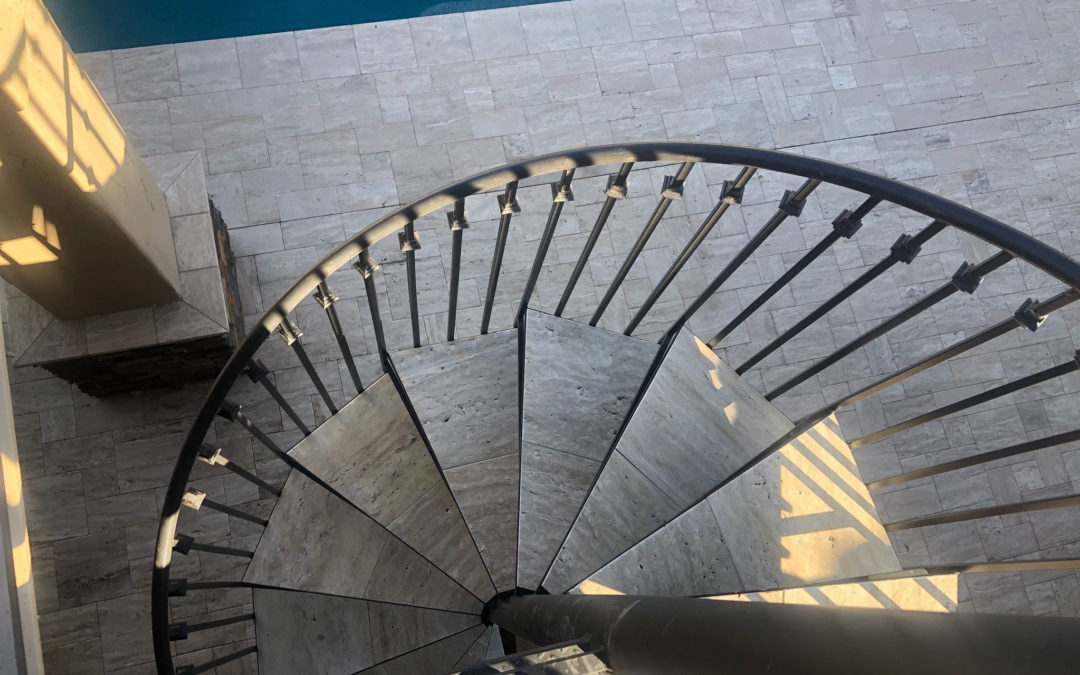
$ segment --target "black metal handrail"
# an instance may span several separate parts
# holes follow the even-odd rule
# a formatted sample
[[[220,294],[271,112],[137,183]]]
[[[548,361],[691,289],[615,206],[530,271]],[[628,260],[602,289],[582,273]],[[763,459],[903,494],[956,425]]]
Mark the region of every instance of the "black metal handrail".
[[[698,164],[731,165],[740,173],[725,185],[720,202],[627,328],[628,333],[638,324],[723,213],[742,199],[742,189],[754,173],[768,171],[805,178],[802,187],[786,193],[775,216],[758,232],[666,332],[669,339],[788,217],[800,215],[805,199],[822,183],[861,192],[865,202],[837,218],[834,231],[783,278],[785,284],[837,239],[855,234],[861,218],[883,201],[924,215],[931,223],[917,236],[900,238],[885,261],[867,271],[869,277],[836,296],[833,306],[896,262],[910,263],[920,246],[945,227],[957,228],[1003,250],[1001,254],[979,265],[984,274],[1014,258],[1033,265],[1068,287],[1067,291],[1043,303],[1026,304],[1013,318],[968,344],[974,346],[1005,331],[1041,318],[1080,296],[1080,263],[1006,224],[928,192],[865,171],[800,155],[738,146],[661,142],[601,146],[551,154],[486,171],[424,196],[389,213],[348,239],[304,274],[264,313],[235,351],[215,381],[182,446],[164,499],[158,535],[152,586],[154,645],[159,673],[174,674],[169,641],[169,570],[173,551],[197,550],[240,556],[245,552],[196,542],[177,533],[177,522],[195,460],[215,457],[203,445],[211,424],[218,415],[239,423],[276,456],[289,463],[291,458],[228,398],[234,383],[245,374],[265,388],[303,434],[310,428],[284,400],[255,356],[271,334],[277,332],[285,339],[332,414],[338,406],[317,373],[289,316],[310,294],[325,310],[357,393],[363,390],[328,281],[332,274],[352,264],[362,276],[378,352],[384,371],[391,369],[375,280],[378,266],[372,255],[372,246],[396,233],[407,268],[412,345],[421,344],[416,299],[415,252],[420,246],[414,227],[415,220],[447,207],[453,246],[446,340],[454,340],[461,253],[466,226],[465,198],[499,190],[500,224],[484,305],[481,333],[487,332],[510,219],[519,208],[516,196],[519,184],[552,183],[552,204],[516,315],[523,315],[536,285],[564,203],[573,199],[572,186],[576,169],[611,166],[606,200],[555,313],[561,313],[616,200],[626,195],[626,180],[634,166],[649,161],[680,166],[664,187],[662,197],[592,318],[595,325],[672,201],[681,198],[684,180]],[[804,431],[813,416],[822,416],[901,379],[885,379],[799,421],[795,428]],[[825,313],[819,309],[766,350],[774,349]],[[272,488],[245,470],[217,461],[263,489]],[[954,279],[954,289],[966,290],[975,279],[964,276],[962,267]],[[739,315],[709,346],[715,345],[746,316]],[[924,362],[932,365],[964,350],[953,349]],[[767,455],[762,452],[747,467]]]

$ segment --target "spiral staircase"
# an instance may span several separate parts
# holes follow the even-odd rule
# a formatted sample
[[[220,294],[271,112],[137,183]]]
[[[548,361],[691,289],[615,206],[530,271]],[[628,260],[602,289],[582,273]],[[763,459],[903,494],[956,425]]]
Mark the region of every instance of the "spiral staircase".
[[[957,575],[1079,568],[1073,558],[1020,559],[906,568],[896,553],[898,534],[914,528],[1077,505],[1076,494],[882,523],[870,492],[1080,440],[1077,429],[917,468],[866,485],[851,450],[1069,374],[1079,367],[1076,357],[901,421],[846,439],[836,418],[871,396],[999,338],[1018,339],[1080,297],[1080,264],[1016,229],[934,195],[862,171],[802,156],[740,147],[678,143],[641,143],[556,153],[478,174],[388,213],[336,249],[296,282],[250,331],[218,378],[181,450],[162,511],[153,578],[153,621],[158,672],[397,673],[817,672],[898,672],[890,654],[918,663],[924,672],[1012,672],[1066,672],[1076,663],[1075,619],[957,615]],[[780,406],[830,368],[955,294],[976,294],[982,281],[1014,262],[1045,275],[1055,294],[1019,302],[992,325],[958,333],[954,342],[891,373],[867,375],[826,405],[789,419]],[[963,262],[945,282],[928,280],[924,295],[786,379],[766,386],[752,371],[777,350],[799,348],[799,337],[866,286],[946,235],[965,237],[988,255]],[[716,352],[821,255],[854,236],[878,242],[882,258],[768,342],[744,344],[740,363],[729,364]],[[797,219],[812,194],[833,219],[814,246],[757,295],[732,303],[720,292],[789,219]],[[714,205],[633,317],[611,305],[674,204],[707,198]],[[775,212],[715,269],[689,307],[665,301],[665,294],[728,212],[738,209],[751,188],[775,203]],[[621,201],[636,190],[651,193],[658,172],[656,204],[598,304],[584,304],[574,290]],[[601,194],[574,266],[546,264],[563,209],[577,190]],[[435,297],[417,282],[417,261],[424,255],[416,223],[445,209],[449,230],[431,234],[440,247],[450,246],[449,297]],[[722,172],[727,178],[718,194],[689,195],[693,172]],[[458,309],[460,280],[487,277],[481,306]],[[517,191],[550,185],[550,198],[535,216],[524,210]],[[899,237],[860,226],[882,212],[905,224]],[[245,489],[228,496],[206,492],[208,478],[223,474]],[[419,305],[439,302],[447,309],[436,327],[421,319]],[[219,611],[193,618],[185,600],[195,595]],[[849,609],[793,607],[802,598]],[[231,450],[254,442],[254,463]],[[343,381],[343,392],[326,386],[331,375]],[[690,322],[719,329],[696,335]],[[508,241],[531,242],[524,255]],[[867,598],[892,609],[867,610]]]

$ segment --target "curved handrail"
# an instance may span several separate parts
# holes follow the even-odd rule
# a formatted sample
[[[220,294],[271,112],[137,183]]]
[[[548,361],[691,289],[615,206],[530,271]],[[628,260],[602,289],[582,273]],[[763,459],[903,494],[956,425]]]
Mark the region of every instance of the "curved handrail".
[[[784,152],[740,146],[678,142],[641,142],[591,147],[549,154],[484,171],[421,197],[385,215],[345,241],[306,272],[270,307],[238,346],[215,381],[184,442],[168,486],[159,525],[152,583],[152,614],[155,654],[159,673],[173,673],[168,626],[169,571],[179,513],[186,486],[202,441],[232,386],[262,344],[296,306],[332,274],[377,243],[421,217],[469,197],[521,180],[584,167],[632,162],[708,163],[752,167],[813,179],[871,195],[969,233],[1037,267],[1073,289],[1080,291],[1080,263],[1013,227],[950,200],[876,174],[828,161]]]

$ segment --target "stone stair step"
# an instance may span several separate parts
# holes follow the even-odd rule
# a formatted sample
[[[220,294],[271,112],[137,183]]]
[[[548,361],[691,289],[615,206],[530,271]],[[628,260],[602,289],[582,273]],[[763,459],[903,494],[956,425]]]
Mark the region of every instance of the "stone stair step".
[[[270,586],[434,608],[478,613],[482,606],[481,601],[386,529],[343,499],[299,471],[292,470],[244,575],[244,581]]]
[[[537,588],[579,510],[647,372],[659,346],[655,344],[536,311],[527,312],[522,415],[522,440],[518,586]]]
[[[323,673],[327,675],[348,675],[468,628],[476,622],[475,615],[424,609],[306,592],[257,588],[252,592],[263,675],[293,675],[297,673]]]
[[[694,334],[684,328],[673,342],[618,439],[614,450],[565,540],[543,584],[551,592],[564,592],[705,496],[716,485],[790,428],[791,422],[747,384]]]
[[[481,598],[491,597],[495,591],[460,511],[410,414],[389,376],[384,375],[296,445],[289,454],[351,502]]]
[[[518,354],[518,335],[516,331],[504,331],[393,353],[392,358],[405,390],[498,590],[511,590],[516,584],[517,511],[519,472]]]
[[[470,628],[399,656],[362,671],[356,675],[415,675],[446,672],[452,669],[463,655],[486,629],[482,624]]]

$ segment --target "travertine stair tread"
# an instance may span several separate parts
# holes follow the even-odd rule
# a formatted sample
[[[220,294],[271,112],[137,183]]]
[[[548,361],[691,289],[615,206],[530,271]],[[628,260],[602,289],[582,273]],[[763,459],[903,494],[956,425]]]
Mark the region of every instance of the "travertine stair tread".
[[[738,592],[744,589],[771,589],[899,571],[900,564],[848,448],[839,433],[834,419],[828,418],[677,517],[590,576],[579,588],[586,592],[611,590],[631,594],[683,596]]]
[[[517,513],[519,470],[518,369],[518,336],[516,331],[503,331],[450,342],[397,352],[391,355],[405,389],[493,580],[500,591],[512,589],[516,583]]]
[[[595,654],[589,653],[582,646],[574,644],[555,646],[548,648],[543,647],[489,659],[483,662],[455,671],[454,675],[479,675],[509,672],[518,673],[547,673],[563,675],[589,675],[610,672],[605,664]]]
[[[263,675],[294,675],[298,673],[318,673],[328,675],[349,675],[468,628],[477,622],[475,615],[426,609],[306,592],[257,588],[253,590],[256,631],[259,637],[260,671]]]
[[[296,445],[289,454],[326,483],[478,596],[485,599],[495,593],[494,588],[462,516],[421,435],[389,376],[384,375]]]
[[[708,597],[712,600],[722,600],[879,609],[896,609],[910,611],[941,612],[957,612],[959,603],[959,573],[933,575],[917,575],[868,581],[828,584],[778,590]]]
[[[522,417],[522,440],[518,586],[537,588],[578,512],[659,347],[653,343],[535,311],[528,311],[526,326]]]
[[[793,426],[790,421],[723,362],[706,344],[685,328],[676,337],[618,440],[543,583],[550,592],[564,592],[708,494],[720,482]]]
[[[361,671],[359,675],[428,675],[450,671],[486,629],[483,625],[478,624],[473,627],[449,636],[376,665],[371,668]]]
[[[480,612],[481,601],[367,515],[298,470],[292,470],[244,575],[244,581],[270,586],[456,611]]]

